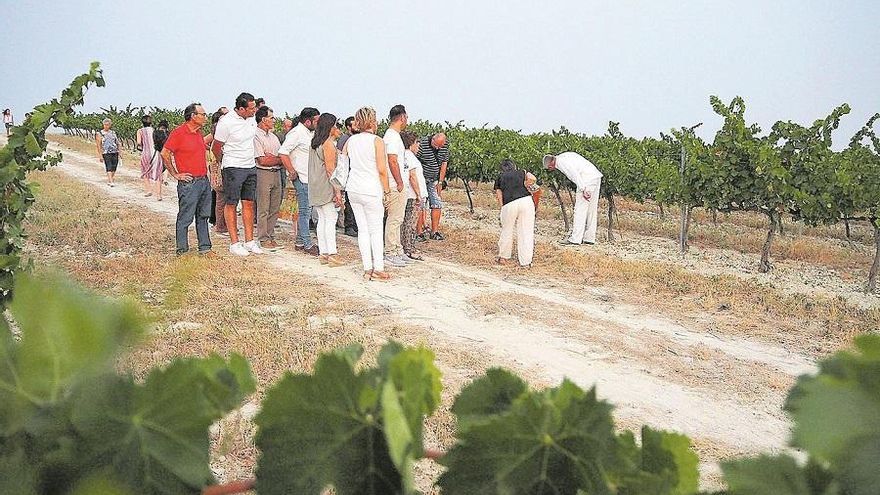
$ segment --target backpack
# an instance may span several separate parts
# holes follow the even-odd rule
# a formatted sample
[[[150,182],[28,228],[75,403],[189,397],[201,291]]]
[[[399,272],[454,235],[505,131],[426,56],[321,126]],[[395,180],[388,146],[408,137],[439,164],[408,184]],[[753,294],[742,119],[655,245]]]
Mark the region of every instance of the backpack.
[[[168,138],[169,134],[167,130],[161,129],[155,129],[153,135],[154,145],[154,149],[159,152],[163,149],[164,145]]]

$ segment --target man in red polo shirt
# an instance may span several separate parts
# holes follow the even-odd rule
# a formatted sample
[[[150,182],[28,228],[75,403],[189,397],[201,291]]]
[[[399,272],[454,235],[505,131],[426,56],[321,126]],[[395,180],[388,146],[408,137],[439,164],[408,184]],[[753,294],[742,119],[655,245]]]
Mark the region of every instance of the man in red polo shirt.
[[[170,174],[178,180],[177,191],[179,207],[176,223],[176,251],[179,256],[188,251],[188,228],[195,221],[199,253],[203,255],[213,255],[211,250],[212,246],[209,236],[208,220],[211,213],[211,189],[208,177],[206,157],[207,146],[206,139],[201,130],[207,119],[205,111],[200,103],[191,103],[184,111],[184,123],[173,130],[165,143],[161,153]]]

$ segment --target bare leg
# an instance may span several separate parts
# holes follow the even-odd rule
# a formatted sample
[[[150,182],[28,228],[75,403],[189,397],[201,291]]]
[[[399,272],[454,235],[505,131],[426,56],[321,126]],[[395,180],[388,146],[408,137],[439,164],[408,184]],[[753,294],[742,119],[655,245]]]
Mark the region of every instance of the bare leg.
[[[431,210],[431,231],[436,232],[438,231],[441,215],[441,209],[437,208]]]
[[[236,203],[227,203],[224,207],[224,217],[226,221],[226,225],[230,236],[230,241],[232,244],[239,242],[237,227]],[[247,222],[245,219],[245,228],[247,231]],[[252,225],[251,228],[251,236],[252,234]]]
[[[242,216],[244,227],[245,242],[249,242],[253,240],[254,224],[255,213],[254,212],[254,202],[252,201],[242,200]]]

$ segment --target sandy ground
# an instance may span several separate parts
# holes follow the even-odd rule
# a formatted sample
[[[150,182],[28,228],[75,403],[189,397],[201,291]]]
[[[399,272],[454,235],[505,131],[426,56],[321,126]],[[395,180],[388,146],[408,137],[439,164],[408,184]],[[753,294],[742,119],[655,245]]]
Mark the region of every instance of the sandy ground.
[[[616,416],[624,427],[644,423],[689,434],[704,459],[703,478],[717,478],[716,460],[736,453],[780,450],[784,447],[790,426],[781,409],[786,391],[797,375],[813,370],[815,364],[810,357],[760,342],[690,328],[663,315],[653,313],[650,307],[621,304],[601,288],[577,286],[572,298],[572,285],[523,277],[506,277],[500,273],[466,267],[444,259],[430,258],[425,262],[394,271],[391,282],[365,282],[361,277],[360,260],[352,256],[347,266],[330,269],[287,249],[260,257],[270,267],[313,276],[317,284],[395,314],[401,320],[426,327],[432,336],[429,346],[475,350],[485,357],[484,367],[501,366],[516,370],[537,383],[557,383],[566,376],[584,387],[597,386],[599,394],[616,405]],[[162,202],[143,197],[136,167],[131,160],[123,161],[115,188],[107,187],[102,165],[96,159],[65,148],[61,171],[104,190],[107,196],[175,218],[177,205],[173,180]],[[227,239],[214,237],[215,250],[225,255]],[[339,241],[351,248],[352,239],[339,235]],[[465,222],[460,213],[452,221]]]

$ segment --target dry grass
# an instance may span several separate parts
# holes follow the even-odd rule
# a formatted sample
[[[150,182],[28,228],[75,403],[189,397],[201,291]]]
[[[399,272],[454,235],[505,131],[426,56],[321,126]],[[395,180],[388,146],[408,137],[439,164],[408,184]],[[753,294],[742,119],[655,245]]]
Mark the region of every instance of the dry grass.
[[[842,224],[822,227],[809,227],[799,223],[785,221],[785,235],[777,235],[772,244],[772,258],[815,263],[846,272],[855,270],[866,272],[872,261],[873,232],[868,226],[854,223],[852,243],[846,240]],[[759,255],[766,237],[768,223],[765,216],[750,212],[736,212],[728,214],[718,214],[718,225],[712,223],[710,211],[698,207],[693,212],[689,241],[694,245],[705,248],[726,249]],[[678,208],[666,207],[666,215],[661,219],[658,206],[650,203],[639,203],[622,198],[615,198],[618,211],[614,233],[625,236],[629,233],[675,240],[679,235]],[[561,233],[564,225],[555,197],[548,189],[543,196],[537,216],[539,220]],[[497,216],[498,207],[490,185],[480,184],[472,193],[475,210],[481,216]],[[469,206],[465,190],[451,186],[444,194],[444,201],[462,207]],[[600,201],[599,231],[603,233],[607,230],[607,202],[603,197]],[[568,215],[572,215],[572,204],[566,192],[562,196]]]
[[[532,269],[505,268],[513,278],[524,277],[545,281],[570,292],[573,298],[586,298],[583,289],[590,286],[602,286],[627,303],[689,321],[692,326],[711,332],[752,337],[815,356],[824,355],[848,344],[855,335],[877,329],[880,325],[880,309],[864,309],[847,303],[846,299],[817,296],[810,297],[790,295],[747,279],[725,275],[705,276],[673,265],[655,261],[625,260],[592,251],[587,247],[576,249],[559,247],[545,242],[537,242]],[[497,253],[497,233],[479,229],[462,230],[445,225],[448,241],[420,243],[427,253],[455,260],[466,265],[497,270],[491,263]]]
[[[309,372],[319,353],[357,341],[365,347],[364,363],[374,363],[380,347],[390,338],[408,345],[424,345],[432,340],[426,329],[404,323],[383,308],[368,305],[330,290],[304,277],[270,268],[257,258],[234,258],[224,255],[212,260],[195,255],[179,257],[174,256],[173,224],[164,217],[107,199],[102,193],[59,172],[49,171],[30,176],[40,186],[37,202],[31,210],[26,227],[30,237],[25,250],[40,269],[61,268],[86,285],[113,296],[128,296],[141,302],[154,325],[146,341],[125,356],[120,366],[143,378],[151,367],[166,365],[176,356],[239,353],[249,359],[258,383],[258,392],[245,409],[254,410],[268,386],[288,372]],[[453,398],[466,383],[481,374],[484,366],[482,357],[461,349],[432,345],[445,380],[440,410],[426,422],[426,446],[444,449],[452,445],[455,421],[449,411]],[[213,430],[212,465],[220,479],[237,479],[252,476],[256,455],[252,414],[232,413]],[[429,462],[419,464],[420,482],[428,488],[440,469]]]

